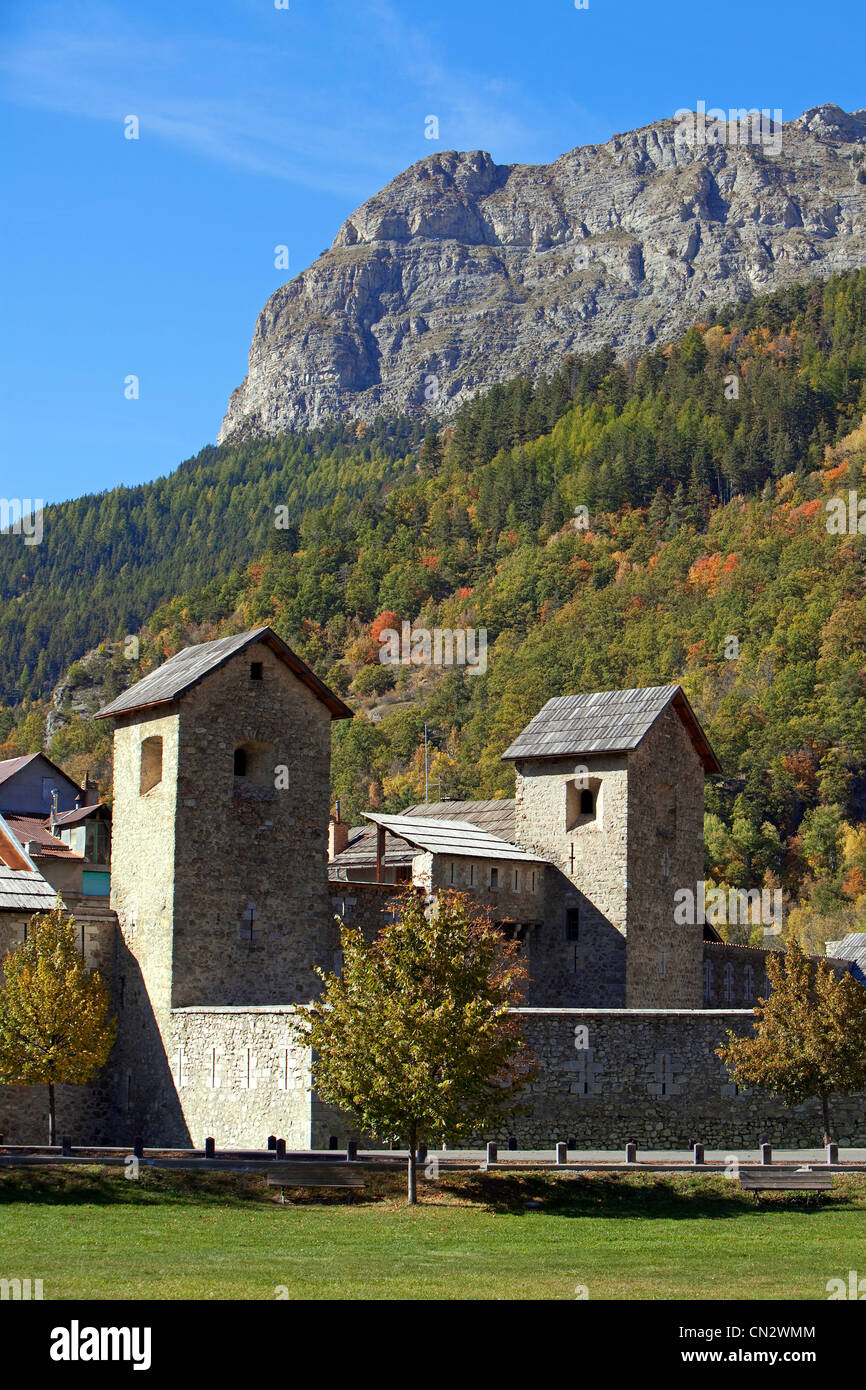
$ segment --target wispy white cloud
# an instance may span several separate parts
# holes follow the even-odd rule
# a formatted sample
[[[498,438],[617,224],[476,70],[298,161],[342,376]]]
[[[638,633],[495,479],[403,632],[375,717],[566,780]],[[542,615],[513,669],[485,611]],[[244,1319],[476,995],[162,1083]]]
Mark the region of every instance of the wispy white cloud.
[[[543,106],[514,79],[455,64],[448,55],[449,37],[402,15],[386,0],[335,0],[313,11],[269,14],[236,0],[234,35],[157,31],[143,18],[130,19],[123,8],[82,3],[70,14],[65,9],[39,10],[5,46],[0,62],[0,75],[6,100],[63,114],[119,124],[127,114],[138,114],[142,130],[205,159],[346,197],[363,198],[409,162],[443,148],[491,148],[497,158],[513,161],[544,148],[555,152],[557,133]],[[428,145],[420,139],[426,114],[440,116],[440,143]]]

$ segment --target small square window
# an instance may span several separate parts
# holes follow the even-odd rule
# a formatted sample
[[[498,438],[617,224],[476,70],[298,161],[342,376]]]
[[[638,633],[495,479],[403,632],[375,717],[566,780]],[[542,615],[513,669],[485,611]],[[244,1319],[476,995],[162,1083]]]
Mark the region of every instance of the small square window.
[[[250,665],[250,679],[254,681],[261,681],[263,678],[263,662],[252,662]]]

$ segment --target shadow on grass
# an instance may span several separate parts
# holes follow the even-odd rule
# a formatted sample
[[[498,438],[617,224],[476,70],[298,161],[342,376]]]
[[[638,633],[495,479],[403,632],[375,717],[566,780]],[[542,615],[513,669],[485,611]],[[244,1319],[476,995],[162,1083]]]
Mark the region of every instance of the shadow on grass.
[[[792,1211],[817,1217],[831,1210],[866,1210],[866,1175],[837,1177],[832,1191],[820,1196],[796,1192],[762,1194],[760,1209],[753,1194],[743,1192],[736,1181],[719,1175],[487,1173],[444,1173],[438,1181],[419,1181],[420,1206],[460,1206],[516,1215],[544,1214],[565,1217],[597,1217],[605,1219],[726,1219],[757,1214],[766,1219]],[[279,1188],[268,1186],[266,1172],[228,1173],[140,1168],[138,1179],[125,1178],[123,1168],[83,1166],[0,1169],[0,1210],[17,1203],[37,1206],[195,1206],[207,1208],[274,1208],[288,1212],[292,1207],[405,1206],[406,1178],[402,1171],[367,1171],[365,1189],[286,1189],[286,1205],[281,1205]]]
[[[158,1169],[141,1166],[138,1178],[127,1178],[122,1167],[56,1166],[0,1170],[0,1207],[23,1203],[39,1206],[167,1206],[242,1207],[281,1206],[279,1188],[268,1187],[266,1172],[228,1173]],[[371,1174],[365,1189],[286,1189],[286,1206],[338,1206],[371,1204],[397,1198],[405,1192],[405,1176],[392,1173]]]
[[[598,1217],[606,1219],[728,1219],[757,1213],[770,1219],[781,1213],[794,1211],[820,1216],[825,1209],[866,1209],[866,1181],[850,1178],[838,1179],[833,1190],[822,1195],[782,1191],[762,1195],[759,1208],[754,1195],[743,1191],[736,1180],[718,1176],[579,1174],[502,1174],[447,1175],[441,1185],[453,1194],[495,1212],[521,1215],[546,1214],[567,1217]]]

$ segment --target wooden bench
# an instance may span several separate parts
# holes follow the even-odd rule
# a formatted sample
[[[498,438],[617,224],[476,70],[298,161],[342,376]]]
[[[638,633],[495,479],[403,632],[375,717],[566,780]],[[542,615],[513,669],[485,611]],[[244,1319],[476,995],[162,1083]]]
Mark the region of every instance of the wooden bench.
[[[319,1163],[303,1161],[289,1164],[276,1163],[268,1173],[268,1186],[281,1188],[281,1202],[285,1204],[285,1188],[328,1188],[363,1189],[366,1184],[364,1173],[345,1163]]]
[[[813,1171],[779,1172],[770,1172],[759,1170],[741,1170],[739,1174],[740,1185],[742,1190],[755,1192],[756,1204],[760,1205],[760,1191],[801,1191],[822,1193],[833,1188],[833,1177],[831,1173]]]

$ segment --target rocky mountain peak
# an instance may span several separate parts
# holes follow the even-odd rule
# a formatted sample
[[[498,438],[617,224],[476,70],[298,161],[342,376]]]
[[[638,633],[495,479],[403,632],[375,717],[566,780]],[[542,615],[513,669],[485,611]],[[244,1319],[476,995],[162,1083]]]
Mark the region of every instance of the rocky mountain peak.
[[[218,439],[277,433],[315,426],[332,417],[371,419],[379,414],[422,413],[441,419],[477,390],[518,374],[550,372],[567,353],[590,352],[609,342],[621,357],[637,354],[649,343],[673,338],[714,306],[866,264],[866,111],[849,113],[827,103],[760,134],[733,111],[727,123],[672,117],[595,145],[576,147],[548,165],[498,165],[485,150],[437,152],[401,173],[346,220],[327,254],[272,295],[257,318],[246,381],[233,393]]]

